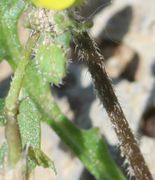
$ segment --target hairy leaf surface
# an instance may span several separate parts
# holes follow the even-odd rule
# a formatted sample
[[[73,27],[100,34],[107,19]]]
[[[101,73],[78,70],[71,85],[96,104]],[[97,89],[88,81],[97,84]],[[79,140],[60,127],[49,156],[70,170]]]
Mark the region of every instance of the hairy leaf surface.
[[[17,23],[19,18],[25,7],[25,1],[23,0],[1,0],[0,3],[0,61],[4,59],[10,60],[10,59],[14,60],[9,62],[14,64],[11,65],[16,66],[14,65],[15,61],[17,63],[20,59],[21,46],[20,45],[18,36]]]
[[[30,98],[25,98],[25,99],[21,101],[19,108],[18,122],[20,133],[22,145],[23,149],[28,146],[31,146],[35,148],[40,148],[40,143],[41,129],[40,125],[41,121],[41,115],[35,106],[35,105],[31,100]],[[31,162],[33,161],[28,160],[28,171],[30,171],[35,167],[35,163]]]

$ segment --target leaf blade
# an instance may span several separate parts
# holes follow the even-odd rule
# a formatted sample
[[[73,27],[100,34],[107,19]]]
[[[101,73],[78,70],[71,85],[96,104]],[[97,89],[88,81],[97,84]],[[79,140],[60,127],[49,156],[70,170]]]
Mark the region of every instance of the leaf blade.
[[[104,141],[96,130],[93,129],[88,131],[83,131],[79,129],[74,125],[63,115],[58,107],[52,99],[49,86],[42,84],[42,78],[37,72],[34,65],[33,67],[32,63],[27,70],[27,75],[25,79],[25,86],[28,93],[32,98],[32,99],[42,114],[44,120],[59,136],[70,148],[79,158],[93,175],[99,180],[107,179],[110,180],[125,180],[125,178],[111,158],[108,152],[107,147]],[[35,88],[32,82],[32,78],[37,82]],[[92,159],[92,152],[95,155]],[[93,148],[94,145],[97,148]],[[89,141],[91,138],[92,142]]]

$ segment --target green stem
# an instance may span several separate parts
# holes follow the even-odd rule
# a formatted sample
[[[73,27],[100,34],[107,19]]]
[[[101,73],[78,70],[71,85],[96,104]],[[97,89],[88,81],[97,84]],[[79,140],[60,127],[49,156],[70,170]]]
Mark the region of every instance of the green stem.
[[[6,138],[8,143],[9,149],[9,162],[11,165],[15,165],[21,157],[21,153],[22,149],[20,135],[18,126],[17,122],[18,106],[18,99],[19,95],[22,85],[23,79],[25,74],[25,70],[29,61],[32,51],[32,49],[35,43],[38,38],[38,34],[37,34],[28,40],[27,46],[24,53],[23,52],[23,57],[20,58],[22,59],[19,63],[14,76],[13,81],[12,81],[10,90],[5,102],[5,110],[7,121],[5,132],[6,134]]]

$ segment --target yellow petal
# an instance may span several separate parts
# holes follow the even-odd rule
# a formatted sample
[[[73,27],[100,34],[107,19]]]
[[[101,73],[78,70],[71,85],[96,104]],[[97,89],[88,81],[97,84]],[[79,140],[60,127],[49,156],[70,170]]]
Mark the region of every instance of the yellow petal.
[[[32,0],[35,5],[39,7],[50,9],[56,10],[60,10],[68,8],[72,6],[77,1],[75,0]]]

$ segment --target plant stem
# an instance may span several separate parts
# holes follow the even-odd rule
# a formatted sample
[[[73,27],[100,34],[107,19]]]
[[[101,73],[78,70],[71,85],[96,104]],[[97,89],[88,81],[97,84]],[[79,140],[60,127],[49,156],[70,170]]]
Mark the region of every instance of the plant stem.
[[[82,33],[81,35],[77,34],[76,39],[77,43],[83,54],[87,65],[93,79],[97,93],[106,110],[109,117],[113,125],[121,146],[123,153],[129,161],[134,173],[137,180],[151,180],[153,179],[151,174],[146,164],[139,148],[133,134],[131,130],[124,114],[121,107],[115,94],[112,86],[105,69],[104,63],[104,59],[102,55],[97,47],[96,43],[90,38],[87,32]]]
[[[19,129],[17,121],[18,107],[18,99],[20,91],[22,86],[22,82],[25,74],[25,70],[27,65],[29,61],[33,46],[38,38],[38,35],[36,35],[29,39],[29,40],[26,47],[22,57],[20,58],[22,59],[19,63],[16,70],[11,86],[10,90],[5,102],[5,110],[7,121],[5,132],[7,141],[8,142],[9,152],[9,161],[10,165],[14,166],[18,161],[21,157],[21,155],[22,149],[20,136]]]

